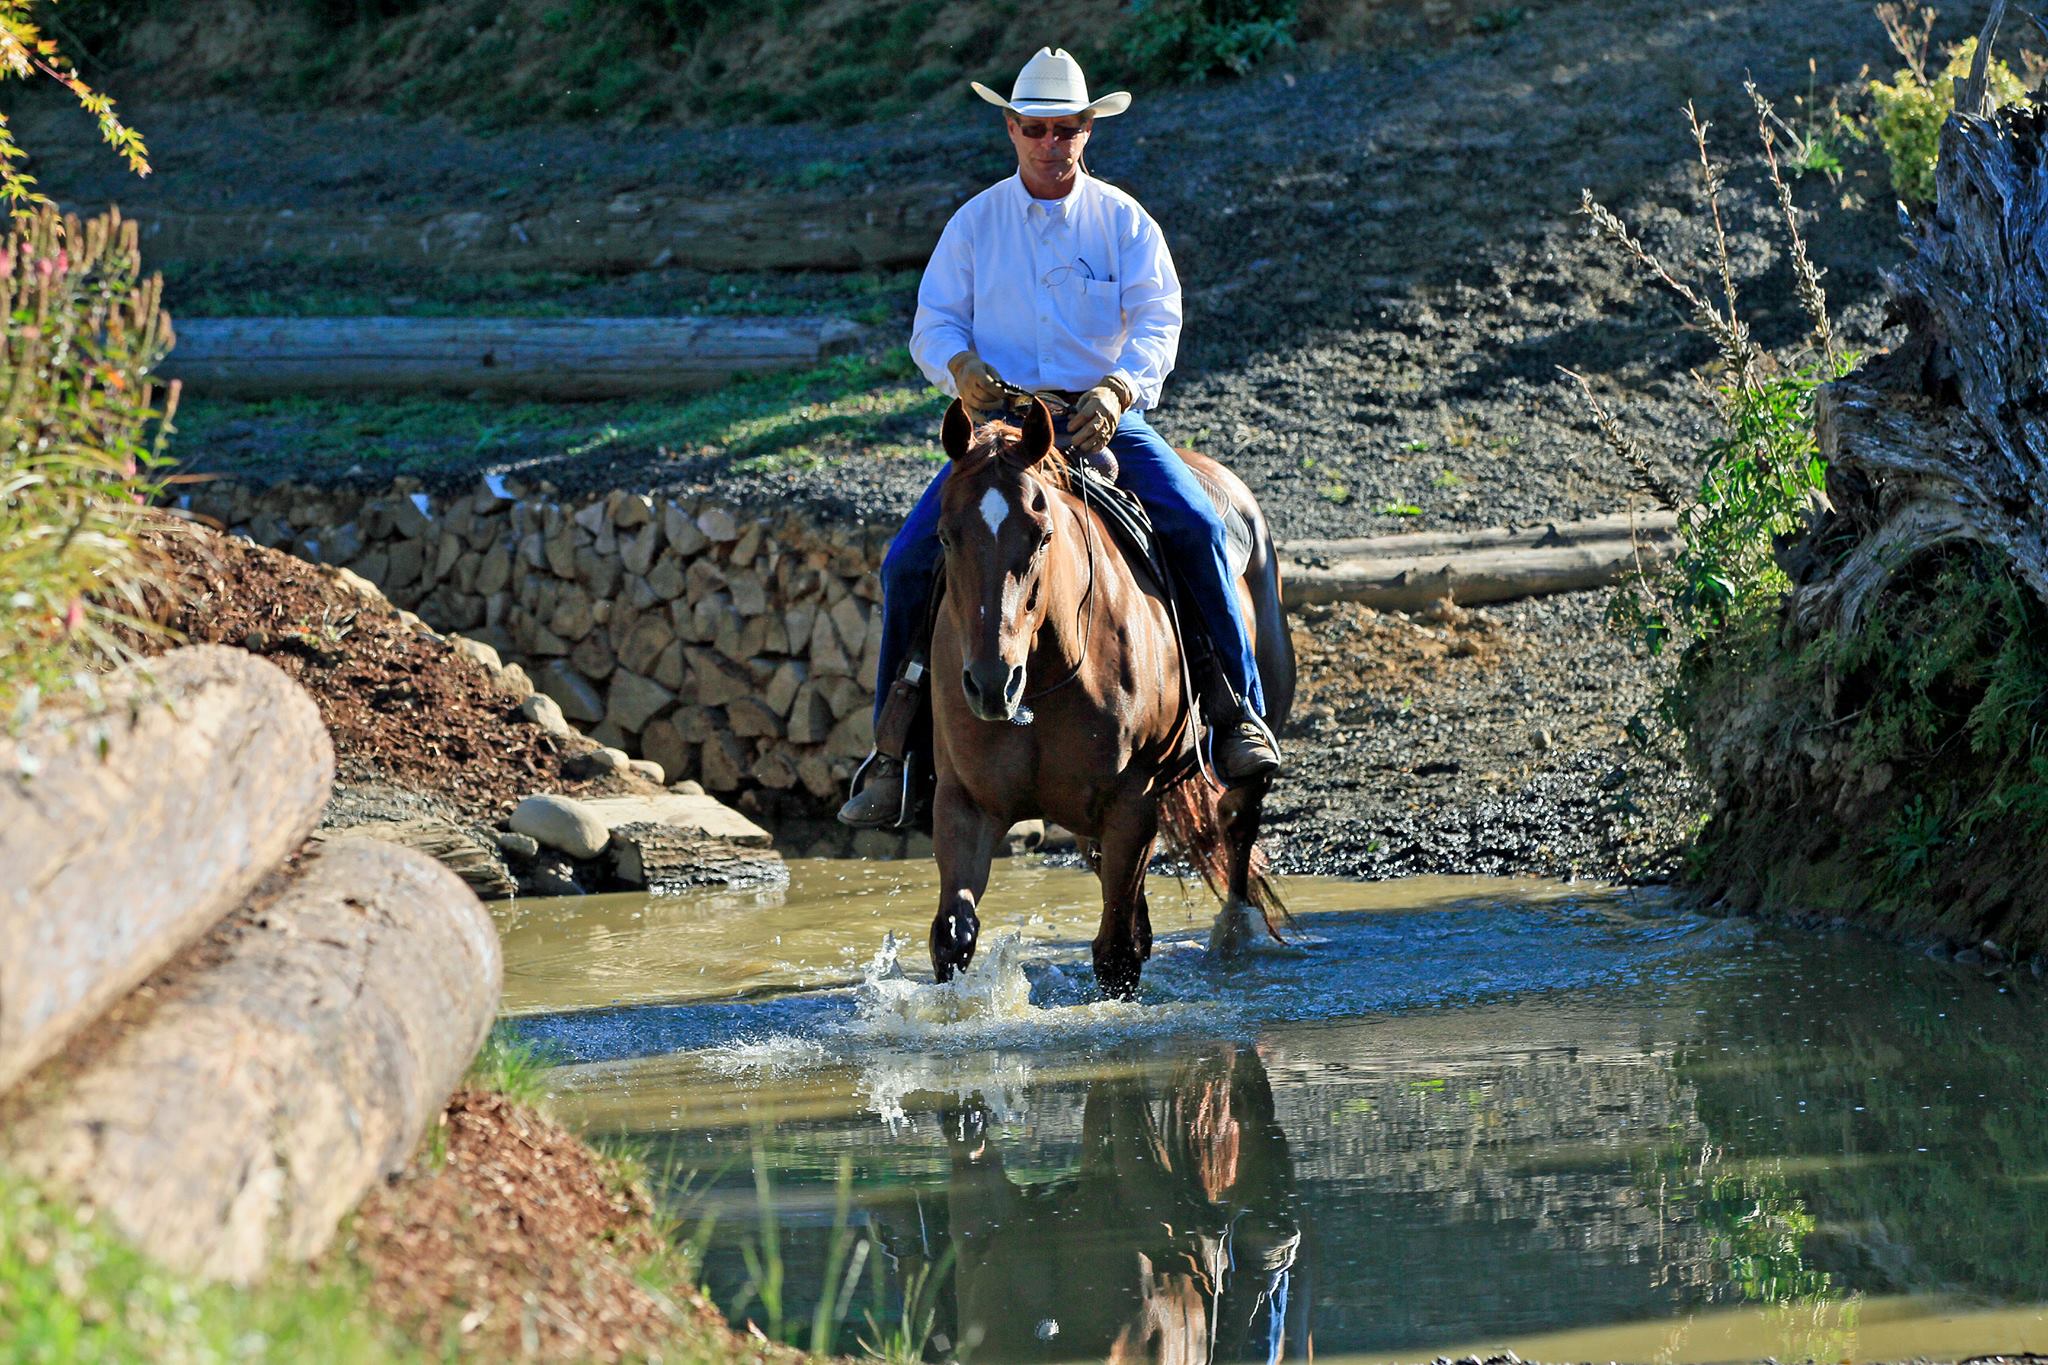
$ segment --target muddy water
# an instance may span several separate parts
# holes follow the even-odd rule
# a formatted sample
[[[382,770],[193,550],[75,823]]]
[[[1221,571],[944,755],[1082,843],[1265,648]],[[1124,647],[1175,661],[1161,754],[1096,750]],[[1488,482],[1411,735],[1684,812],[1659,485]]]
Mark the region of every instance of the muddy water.
[[[1132,1353],[1223,1360],[1321,1355],[1405,1360],[1502,1347],[1545,1360],[1873,1359],[2048,1348],[2048,1000],[1849,936],[1783,935],[1681,914],[1657,895],[1465,878],[1369,885],[1299,878],[1289,885],[1305,955],[1220,971],[1200,952],[1210,907],[1155,878],[1157,945],[1138,1003],[1096,1001],[1087,974],[1093,884],[1077,872],[1018,861],[999,866],[977,969],[944,989],[930,984],[918,943],[936,895],[922,864],[796,864],[787,888],[665,901],[523,902],[505,911],[509,1009],[569,1061],[553,1074],[557,1111],[592,1132],[633,1134],[705,1232],[708,1281],[726,1308],[807,1338],[821,1295],[843,1350],[914,1319],[933,1360],[1077,1360]],[[771,1243],[783,1278],[779,1310],[764,1303],[755,1268]]]

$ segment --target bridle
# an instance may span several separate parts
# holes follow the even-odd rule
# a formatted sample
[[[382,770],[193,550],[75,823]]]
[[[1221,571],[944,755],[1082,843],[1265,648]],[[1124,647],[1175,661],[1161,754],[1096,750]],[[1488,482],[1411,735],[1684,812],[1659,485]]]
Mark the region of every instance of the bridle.
[[[1045,697],[1072,683],[1080,674],[1088,660],[1095,621],[1094,598],[1098,568],[1098,554],[1094,533],[1094,517],[1086,478],[1075,476],[1067,480],[1069,490],[1078,496],[1082,504],[1079,519],[1083,528],[1084,550],[1088,565],[1088,577],[1077,616],[1081,618],[1081,646],[1072,667],[1058,681],[1028,692],[1020,698],[1013,724],[1028,725],[1035,719],[1027,704]],[[1039,394],[997,381],[1010,398],[1009,408],[1026,407],[1033,400],[1045,402],[1049,408],[1056,402],[1061,409],[1070,409],[1072,405],[1054,393]],[[1007,462],[1005,450],[991,449],[989,463]],[[1012,464],[1024,473],[1026,468]]]

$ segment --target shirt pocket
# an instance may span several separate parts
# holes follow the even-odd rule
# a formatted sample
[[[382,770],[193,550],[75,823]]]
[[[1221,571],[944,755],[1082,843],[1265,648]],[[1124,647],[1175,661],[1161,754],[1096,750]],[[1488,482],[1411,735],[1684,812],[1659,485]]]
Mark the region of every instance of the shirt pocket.
[[[1073,310],[1072,323],[1077,334],[1091,339],[1106,340],[1114,338],[1122,331],[1123,321],[1119,286],[1117,282],[1083,279],[1076,282],[1081,288],[1070,296],[1070,305]]]

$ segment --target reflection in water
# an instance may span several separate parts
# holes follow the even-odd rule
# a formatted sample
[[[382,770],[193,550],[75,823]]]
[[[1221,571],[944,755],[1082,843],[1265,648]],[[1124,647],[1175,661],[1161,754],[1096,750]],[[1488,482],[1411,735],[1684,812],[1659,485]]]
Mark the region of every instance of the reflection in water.
[[[771,1187],[790,1318],[807,1320],[828,1278],[841,1162],[850,1172],[848,1224],[875,1244],[838,1345],[849,1350],[920,1291],[933,1310],[929,1359],[1271,1359],[1308,1353],[1408,1360],[1506,1347],[1532,1358],[1656,1360],[1906,1358],[2048,1347],[2048,1000],[1850,937],[1772,936],[1599,892],[1523,900],[1499,884],[1441,896],[1426,912],[1358,911],[1324,885],[1302,916],[1311,959],[1220,974],[1167,937],[1140,1006],[1104,1006],[1076,988],[1086,949],[1062,932],[1028,934],[967,1009],[872,962],[859,989],[805,988],[805,974],[851,943],[871,959],[888,917],[856,897],[778,930],[809,945],[766,967],[743,949],[745,925],[724,925],[701,964],[729,984],[635,1008],[538,1014],[521,1025],[580,1060],[558,1073],[560,1112],[589,1130],[638,1134],[660,1147],[655,1166],[697,1172],[698,1210],[718,1218],[705,1264],[713,1293],[728,1307],[745,1299],[747,1245],[763,1241],[753,1163]]]
[[[970,1103],[943,1116],[950,1168],[938,1210],[918,1199],[915,1225],[882,1223],[883,1242],[899,1252],[911,1277],[932,1266],[940,1275],[938,1339],[972,1360],[1276,1361],[1309,1354],[1299,1224],[1286,1137],[1276,1123],[1271,1086],[1253,1049],[1226,1045],[1204,1051],[1178,1067],[1161,1093],[1135,1073],[1091,1082],[1084,1101],[1078,1171],[1043,1183],[1020,1182],[1007,1169],[984,1107]]]

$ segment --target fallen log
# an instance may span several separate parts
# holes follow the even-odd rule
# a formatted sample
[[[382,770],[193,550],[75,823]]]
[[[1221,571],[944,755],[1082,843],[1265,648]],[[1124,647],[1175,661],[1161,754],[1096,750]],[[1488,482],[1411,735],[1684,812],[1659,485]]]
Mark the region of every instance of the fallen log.
[[[712,272],[796,270],[874,270],[922,266],[963,194],[954,183],[927,183],[857,195],[760,191],[713,194],[626,191],[606,201],[419,215],[377,214],[346,216],[294,209],[189,213],[145,206],[128,214],[139,222],[144,257],[155,264],[262,259],[398,262],[474,271],[564,270],[608,274],[675,267]]]
[[[1283,600],[1290,606],[1349,601],[1385,610],[1417,610],[1447,598],[1467,606],[1558,592],[1581,591],[1610,585],[1641,568],[1654,567],[1675,552],[1678,544],[1675,520],[1668,515],[1640,518],[1632,535],[1625,519],[1515,530],[1501,529],[1470,533],[1293,543],[1280,547],[1284,557],[1293,562],[1283,569]]]
[[[104,715],[52,721],[19,737],[0,737],[0,965],[0,1092],[58,1049],[65,1040],[233,909],[308,836],[328,796],[335,767],[331,743],[312,700],[277,667],[240,650],[197,645],[152,662],[147,675],[111,689]]]
[[[835,318],[452,318],[364,317],[356,318],[214,318],[183,321],[165,372],[201,395],[253,397],[374,391],[483,392],[540,400],[594,399],[715,388],[742,374],[809,367],[852,348],[861,334],[858,324]]]
[[[84,1037],[76,1053],[39,1074],[0,1116],[0,1159],[14,1173],[75,1194],[148,1254],[185,1273],[249,1283],[278,1261],[315,1255],[372,1182],[402,1167],[486,1036],[499,996],[502,969],[496,932],[482,906],[455,874],[411,850],[360,839],[330,846],[274,901],[226,924],[215,939]]]

